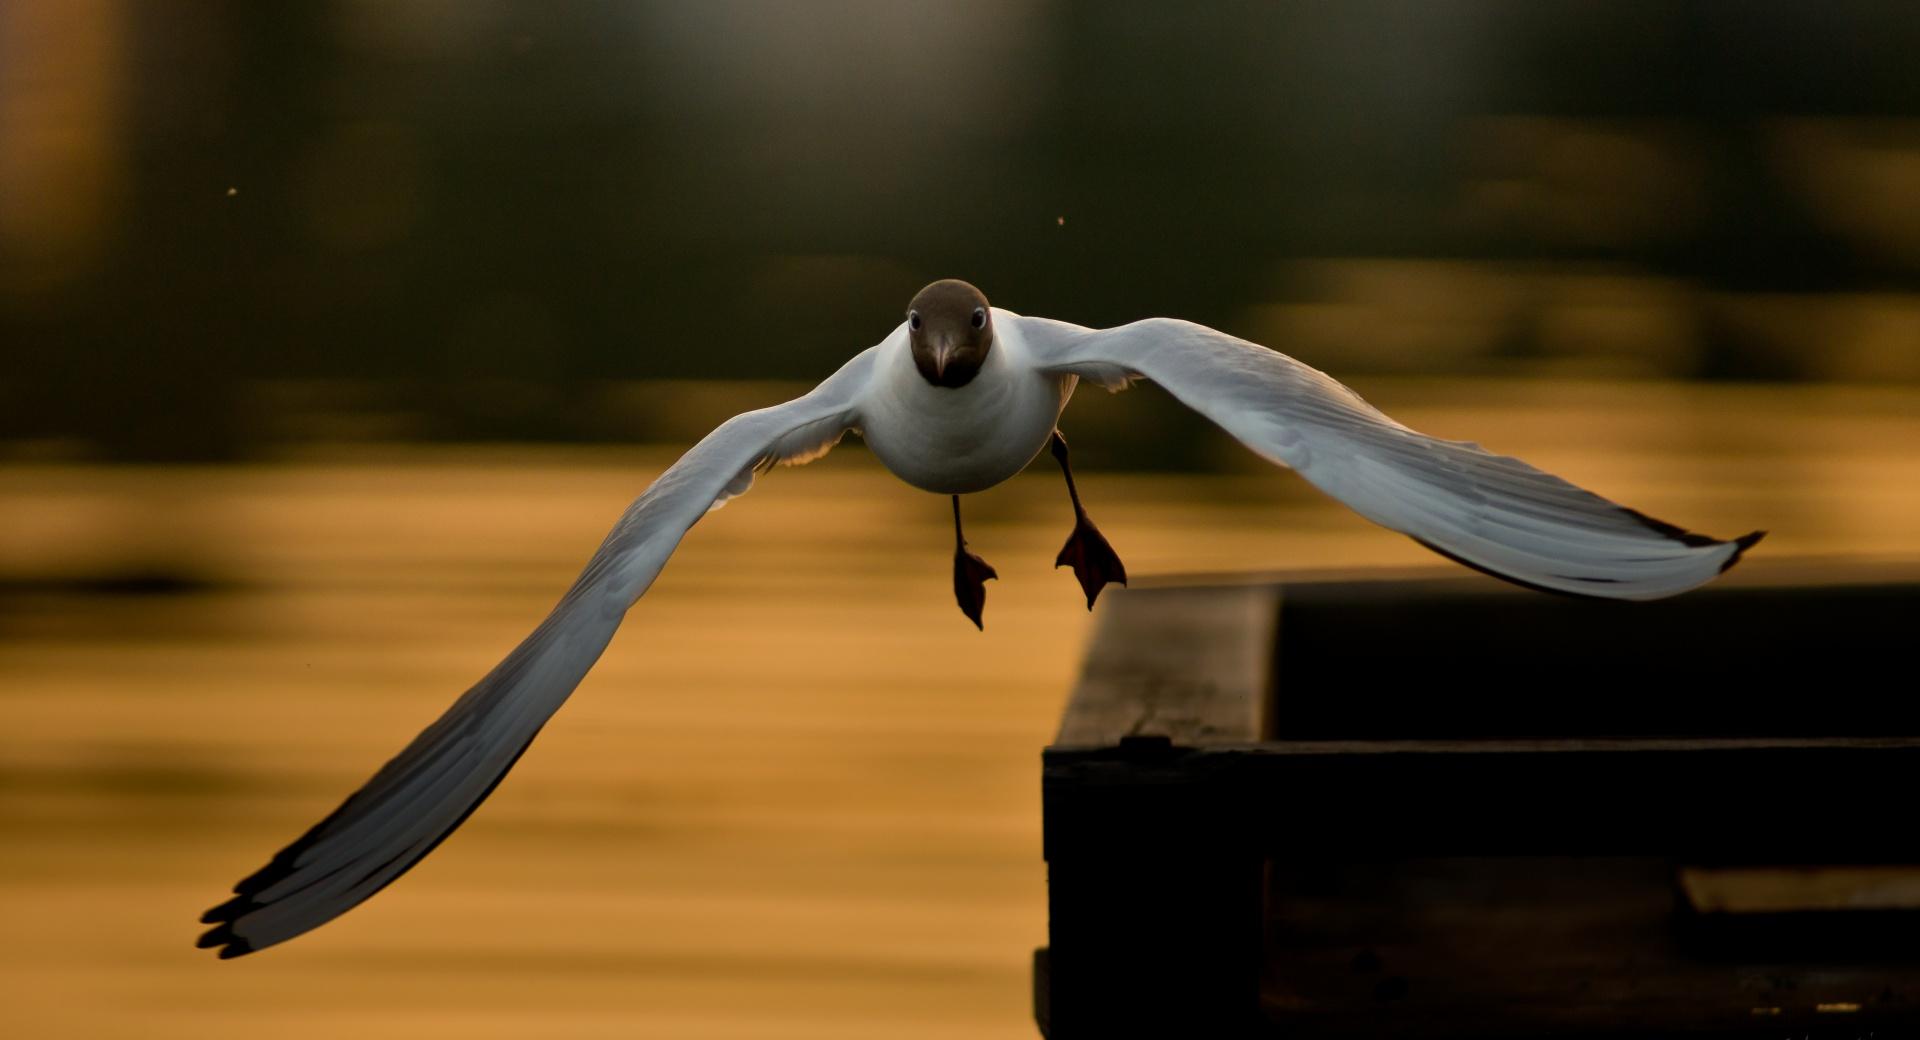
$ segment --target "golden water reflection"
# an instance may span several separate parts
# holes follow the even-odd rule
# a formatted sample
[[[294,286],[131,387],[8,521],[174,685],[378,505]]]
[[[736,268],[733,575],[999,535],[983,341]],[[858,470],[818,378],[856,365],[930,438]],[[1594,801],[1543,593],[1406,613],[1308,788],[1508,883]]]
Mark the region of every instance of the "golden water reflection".
[[[621,505],[673,456],[670,450],[343,449],[272,465],[180,469],[0,468],[0,805],[1,1033],[12,1036],[909,1037],[1029,1037],[1027,953],[1046,936],[1037,770],[1088,626],[1071,578],[1049,566],[1071,523],[1057,479],[1048,466],[968,503],[971,545],[998,568],[981,634],[952,605],[946,503],[896,483],[852,445],[804,472],[779,471],[698,527],[573,701],[472,824],[392,890],[313,936],[224,965],[191,947],[198,912],[350,789],[521,636],[548,607]],[[1772,528],[1756,560],[1811,554],[1920,557],[1920,394],[1908,391],[1704,388],[1668,384],[1384,383],[1362,387],[1413,425],[1517,453],[1657,515],[1720,534]],[[1426,553],[1331,506],[1298,481],[1237,455],[1228,472],[1199,476],[1086,473],[1088,504],[1136,574],[1428,563]],[[1118,413],[1099,396],[1087,403],[1089,428]]]

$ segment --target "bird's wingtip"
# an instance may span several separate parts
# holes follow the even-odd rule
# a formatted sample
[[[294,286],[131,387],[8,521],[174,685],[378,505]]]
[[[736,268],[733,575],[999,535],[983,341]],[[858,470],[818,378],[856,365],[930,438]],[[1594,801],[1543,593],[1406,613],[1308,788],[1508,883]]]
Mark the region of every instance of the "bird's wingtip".
[[[255,952],[255,948],[245,941],[236,938],[217,953],[218,960],[231,960]]]
[[[254,952],[257,948],[251,939],[238,935],[234,930],[236,922],[249,911],[259,907],[246,895],[238,895],[202,913],[200,923],[213,925],[196,938],[195,945],[196,949],[215,949],[219,959],[228,960]]]
[[[1628,507],[1618,507],[1620,511],[1647,528],[1660,535],[1694,548],[1703,548],[1723,544],[1722,540],[1683,528]]]
[[[196,939],[195,948],[204,949],[225,945],[235,939],[230,921],[222,921],[203,933]]]
[[[1731,544],[1735,548],[1722,564],[1718,573],[1724,573],[1738,563],[1744,553],[1762,540],[1768,532],[1764,530],[1757,530],[1728,541],[1696,533],[1629,508],[1621,507],[1622,511],[1646,527],[1661,535],[1691,547],[1706,548]]]
[[[257,949],[249,939],[235,934],[232,920],[224,920],[199,936],[195,943],[196,949],[208,949],[217,948],[217,957],[222,960],[230,960],[253,952]]]
[[[1757,544],[1769,533],[1764,530],[1757,530],[1731,540],[1735,548],[1721,567],[1720,573],[1724,573],[1740,561],[1745,552]]]
[[[236,895],[226,901],[211,908],[204,912],[199,919],[200,923],[213,924],[233,921],[248,904],[248,896]]]

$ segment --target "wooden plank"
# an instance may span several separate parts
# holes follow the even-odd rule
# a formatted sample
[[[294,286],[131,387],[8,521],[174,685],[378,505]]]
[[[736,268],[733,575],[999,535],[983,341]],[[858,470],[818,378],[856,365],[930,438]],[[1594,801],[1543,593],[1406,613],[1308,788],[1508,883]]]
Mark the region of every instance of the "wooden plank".
[[[1050,750],[1046,757],[1046,848],[1049,859],[1084,844],[1105,845],[1167,790],[1206,790],[1206,826],[1233,830],[1277,857],[1342,847],[1357,855],[1662,855],[1701,865],[1920,862],[1920,836],[1872,792],[1904,791],[1920,773],[1920,738],[1684,739],[1453,741],[1283,741],[1193,749],[1135,739],[1117,751]]]
[[[1110,589],[1103,597],[1090,647],[1055,740],[1056,748],[1113,747],[1126,738],[1164,737],[1181,746],[1203,746],[1251,742],[1264,738],[1278,589],[1267,585]]]
[[[1235,1037],[1257,1029],[1261,970],[1263,859],[1234,791],[1219,782],[1229,777],[1186,768],[1184,760],[1200,752],[1175,747],[1166,737],[1133,736],[1113,748],[1077,752],[1048,751],[1043,790],[1049,906],[1046,994],[1039,1002],[1051,1040],[1105,1039],[1124,1036]]]
[[[1692,739],[1474,741],[1280,742],[1192,754],[1180,766],[1199,773],[1229,772],[1248,809],[1245,825],[1261,830],[1267,848],[1282,853],[1336,846],[1361,854],[1663,855],[1705,865],[1920,861],[1920,837],[1883,799],[1920,777],[1920,738]]]
[[[1671,867],[1664,858],[1503,858],[1357,862],[1308,856],[1275,866],[1269,894],[1269,963],[1262,998],[1270,1035],[1294,1038],[1404,1038],[1752,1036],[1757,1038],[1911,1036],[1920,1028],[1920,978],[1909,918],[1892,919],[1890,933],[1909,937],[1903,945],[1868,950],[1859,928],[1821,959],[1807,951],[1757,950],[1749,945],[1708,952],[1694,948],[1674,927]]]
[[[1678,875],[1681,892],[1694,912],[1702,914],[1777,914],[1819,912],[1851,912],[1881,910],[1920,911],[1920,866],[1909,864],[1825,865],[1791,867],[1684,867]]]
[[[1546,596],[1473,577],[1420,581],[1305,583],[1287,585],[1276,631],[1274,734],[1287,739],[1404,739],[1514,737],[1840,736],[1920,733],[1920,697],[1895,696],[1887,678],[1910,672],[1911,619],[1920,613],[1920,584],[1883,581],[1856,568],[1837,569],[1813,584],[1717,584],[1671,600],[1627,603]]]

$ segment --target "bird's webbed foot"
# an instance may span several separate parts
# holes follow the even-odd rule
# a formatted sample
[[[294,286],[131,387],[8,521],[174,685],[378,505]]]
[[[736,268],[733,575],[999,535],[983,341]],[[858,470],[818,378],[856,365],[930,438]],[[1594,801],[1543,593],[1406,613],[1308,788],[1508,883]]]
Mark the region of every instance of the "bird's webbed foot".
[[[1100,592],[1109,582],[1127,585],[1127,577],[1123,563],[1105,538],[1083,511],[1077,514],[1075,528],[1057,557],[1055,567],[1070,566],[1086,595],[1088,610],[1092,609]]]
[[[955,535],[955,547],[953,581],[956,600],[961,610],[980,630],[984,631],[983,616],[985,596],[984,581],[997,578],[995,570],[977,555],[968,551],[962,528],[959,495],[953,495],[952,500]]]
[[[979,556],[966,550],[964,545],[956,546],[953,577],[955,596],[960,609],[979,629],[983,630],[983,611],[986,592],[984,581],[997,578],[997,572]]]
[[[1068,447],[1064,436],[1056,429],[1050,439],[1051,451],[1060,466],[1067,485],[1076,520],[1074,530],[1056,558],[1056,567],[1071,566],[1087,598],[1088,610],[1092,609],[1099,593],[1110,582],[1127,585],[1125,567],[1106,539],[1091,521],[1081,503],[1071,471]]]

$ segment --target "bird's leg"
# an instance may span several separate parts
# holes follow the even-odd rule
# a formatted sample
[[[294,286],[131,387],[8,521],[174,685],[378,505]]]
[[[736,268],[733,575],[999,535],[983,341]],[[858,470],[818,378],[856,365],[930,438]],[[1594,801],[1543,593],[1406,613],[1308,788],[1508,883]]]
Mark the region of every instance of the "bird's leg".
[[[1127,578],[1124,566],[1108,542],[1091,521],[1080,501],[1070,468],[1067,442],[1056,428],[1051,437],[1051,451],[1063,472],[1076,517],[1075,528],[1056,559],[1056,566],[1071,566],[1087,598],[1087,609],[1091,610],[1102,588],[1111,581],[1126,586]]]
[[[959,607],[968,618],[981,630],[985,596],[984,581],[997,578],[995,570],[978,556],[968,551],[961,527],[960,500],[958,495],[952,496],[956,542],[953,575],[954,590]]]

